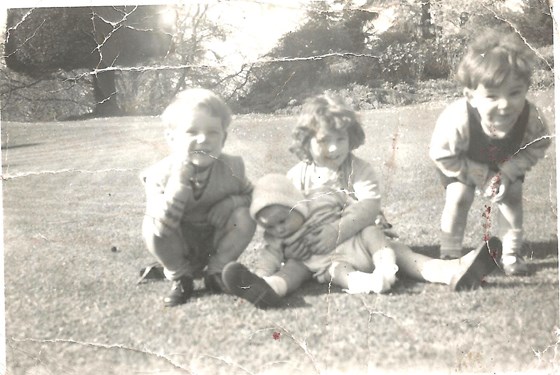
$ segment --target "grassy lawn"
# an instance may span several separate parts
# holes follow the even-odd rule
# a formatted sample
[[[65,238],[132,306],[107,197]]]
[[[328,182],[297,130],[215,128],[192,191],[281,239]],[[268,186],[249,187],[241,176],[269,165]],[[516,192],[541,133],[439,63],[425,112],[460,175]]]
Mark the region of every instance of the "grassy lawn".
[[[144,206],[144,194],[138,176],[140,170],[166,155],[162,129],[154,118],[114,118],[62,123],[2,123],[7,374],[256,374],[381,373],[434,371],[444,373],[528,371],[559,372],[560,362],[556,355],[558,336],[558,275],[555,143],[545,158],[527,176],[524,190],[526,249],[533,275],[528,277],[489,276],[485,289],[453,294],[445,286],[418,283],[402,278],[390,295],[351,295],[311,282],[287,300],[287,307],[265,312],[231,296],[209,294],[200,289],[186,306],[165,309],[161,300],[171,285],[163,280],[137,286],[138,270],[153,260],[141,241],[140,228]],[[436,256],[439,224],[444,192],[428,158],[428,145],[435,119],[446,103],[441,102],[361,113],[368,140],[356,153],[376,165],[383,190],[385,212],[403,241],[421,252]],[[253,180],[268,172],[285,172],[298,161],[287,151],[294,117],[248,115],[238,117],[232,125],[225,151],[244,156],[249,177]],[[483,200],[477,199],[472,209],[464,246],[475,247],[482,240]],[[534,94],[553,130],[552,91]],[[262,241],[259,232],[240,260],[251,266]]]

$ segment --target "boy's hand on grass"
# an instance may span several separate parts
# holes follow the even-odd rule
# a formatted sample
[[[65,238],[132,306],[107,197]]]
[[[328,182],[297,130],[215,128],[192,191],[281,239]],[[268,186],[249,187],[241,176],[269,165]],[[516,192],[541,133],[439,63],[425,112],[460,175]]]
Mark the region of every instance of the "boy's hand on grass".
[[[233,199],[226,198],[219,202],[214,205],[210,210],[208,214],[208,222],[212,225],[217,228],[223,228],[226,224],[234,209],[234,203]]]
[[[333,225],[329,224],[330,225],[323,225],[313,232],[309,239],[309,243],[311,250],[312,254],[326,254],[330,252],[335,249],[339,236],[337,228]]]

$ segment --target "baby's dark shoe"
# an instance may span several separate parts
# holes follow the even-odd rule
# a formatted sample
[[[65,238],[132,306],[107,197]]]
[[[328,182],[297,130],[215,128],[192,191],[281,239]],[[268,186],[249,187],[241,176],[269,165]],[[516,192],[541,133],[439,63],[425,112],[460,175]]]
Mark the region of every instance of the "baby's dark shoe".
[[[250,271],[242,264],[235,262],[231,262],[222,270],[222,278],[225,285],[229,291],[233,294],[250,302],[259,308],[276,307],[282,305],[282,299],[266,282],[266,281]]]
[[[520,276],[529,274],[529,269],[526,263],[522,257],[516,254],[503,254],[501,261],[504,273],[509,276]]]
[[[213,274],[207,275],[204,278],[204,283],[207,290],[213,293],[228,293],[228,291],[222,280],[221,273],[217,273]]]
[[[485,276],[498,268],[497,262],[500,258],[502,253],[502,243],[498,238],[493,237],[476,248],[459,259],[460,263],[460,270],[453,278],[450,285],[451,289],[455,291],[468,290],[476,289],[480,287]]]
[[[192,295],[194,288],[194,284],[192,278],[186,276],[182,276],[181,278],[172,281],[172,289],[170,293],[164,299],[164,303],[166,307],[171,307],[186,303],[186,302]]]

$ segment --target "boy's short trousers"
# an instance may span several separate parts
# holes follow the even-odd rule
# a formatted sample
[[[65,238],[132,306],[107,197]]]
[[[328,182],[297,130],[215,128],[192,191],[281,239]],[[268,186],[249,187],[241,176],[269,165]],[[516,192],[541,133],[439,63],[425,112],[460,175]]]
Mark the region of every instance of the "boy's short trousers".
[[[440,181],[442,184],[445,189],[449,184],[457,182],[461,182],[456,178],[447,176],[440,170],[436,168],[436,173],[438,174]],[[523,184],[525,177],[525,175],[522,176],[518,178],[519,181],[520,179]],[[467,184],[473,188],[477,187],[473,184]],[[499,171],[495,171],[496,174]]]

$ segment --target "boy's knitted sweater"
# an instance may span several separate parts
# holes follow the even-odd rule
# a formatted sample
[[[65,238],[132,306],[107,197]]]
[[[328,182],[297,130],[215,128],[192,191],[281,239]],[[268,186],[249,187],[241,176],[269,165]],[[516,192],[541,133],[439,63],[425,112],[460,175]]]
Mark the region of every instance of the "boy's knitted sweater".
[[[181,182],[178,177],[171,175],[172,159],[168,157],[153,165],[142,172],[141,177],[145,187],[146,195],[146,215],[154,219],[155,233],[159,235],[164,235],[177,228],[182,221],[197,225],[208,225],[207,214],[215,204],[225,199],[232,199],[234,207],[249,206],[251,201],[252,185],[245,175],[244,163],[241,157],[221,154],[219,158],[213,163],[210,170],[204,174],[205,182],[202,190],[195,199],[193,188],[197,175],[193,177],[191,184],[187,185]]]
[[[436,165],[445,176],[454,178],[468,185],[473,185],[483,189],[488,179],[492,176],[492,166],[487,163],[481,163],[466,157],[469,150],[469,144],[471,140],[467,100],[463,98],[449,105],[438,118],[431,140],[429,155]],[[544,118],[532,103],[527,102],[528,110],[528,120],[518,149],[509,157],[504,160],[499,160],[497,164],[498,170],[512,182],[521,177],[535,165],[539,159],[543,158],[546,150],[551,145],[550,134]]]

